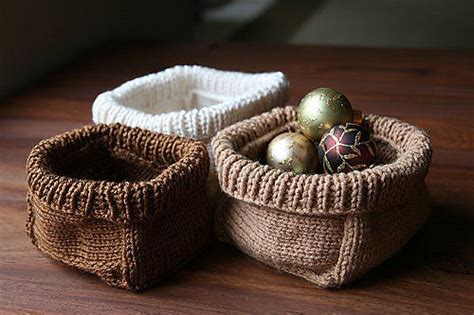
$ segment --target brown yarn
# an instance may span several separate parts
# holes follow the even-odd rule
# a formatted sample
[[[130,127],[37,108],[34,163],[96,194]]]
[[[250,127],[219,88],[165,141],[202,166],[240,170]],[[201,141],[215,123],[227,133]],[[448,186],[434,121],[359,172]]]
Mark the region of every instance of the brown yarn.
[[[269,141],[276,135],[289,129],[295,129],[296,111],[293,107],[279,108],[236,124],[218,133],[212,142],[217,172],[221,188],[229,197],[218,207],[215,217],[215,227],[218,238],[233,244],[252,257],[277,268],[304,278],[322,287],[338,287],[353,280],[392,255],[403,246],[421,225],[429,212],[429,199],[424,181],[430,163],[432,151],[429,137],[422,130],[393,118],[368,115],[364,120],[378,146],[380,164],[372,168],[345,174],[325,175],[296,175],[257,162],[263,154]]]
[[[97,275],[111,285],[132,290],[141,290],[154,284],[198,252],[209,241],[210,219],[209,208],[205,192],[209,163],[206,147],[202,142],[169,135],[157,134],[144,130],[115,124],[89,126],[42,141],[32,151],[27,161],[28,183],[27,203],[28,207],[27,231],[32,241],[41,251],[66,264]]]

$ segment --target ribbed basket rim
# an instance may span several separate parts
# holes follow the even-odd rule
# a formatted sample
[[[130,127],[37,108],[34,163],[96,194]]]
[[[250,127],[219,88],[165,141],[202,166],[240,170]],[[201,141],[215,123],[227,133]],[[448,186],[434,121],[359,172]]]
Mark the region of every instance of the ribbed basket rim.
[[[364,117],[365,122],[369,124],[375,137],[381,137],[396,147],[400,154],[393,163],[379,165],[360,171],[330,175],[326,174],[306,174],[298,175],[261,164],[243,155],[239,151],[245,144],[262,136],[274,129],[296,120],[296,108],[292,106],[278,108],[233,125],[219,132],[213,139],[211,144],[220,186],[223,191],[233,198],[259,206],[278,209],[286,212],[307,215],[343,215],[369,212],[377,209],[379,202],[386,198],[387,192],[406,183],[424,180],[431,160],[432,151],[430,138],[423,130],[394,118],[379,116],[371,114]],[[293,193],[298,187],[301,192],[296,198]],[[286,196],[293,196],[290,200]]]
[[[209,169],[209,162],[207,150],[205,144],[199,141],[172,135],[159,134],[138,128],[129,127],[119,124],[98,124],[76,129],[42,141],[33,148],[27,160],[27,178],[29,194],[33,195],[52,209],[80,217],[87,217],[124,223],[149,217],[164,209],[167,202],[172,198],[176,198],[182,190],[193,190],[205,185]],[[127,138],[134,138],[133,144],[139,143],[138,139],[143,139],[145,144],[142,148],[134,144],[133,149],[139,150],[146,155],[154,143],[158,151],[155,155],[160,162],[169,164],[157,177],[144,181],[117,181],[82,179],[65,176],[53,172],[48,162],[48,158],[52,152],[59,152],[67,150],[67,146],[76,145],[82,146],[105,137],[113,137],[117,140],[113,145],[125,150],[132,150],[126,143]],[[157,160],[148,160],[154,164]],[[161,146],[165,141],[167,145]],[[167,155],[165,150],[169,150]]]
[[[98,123],[106,123],[119,122],[134,127],[139,127],[158,132],[163,132],[198,139],[209,139],[219,130],[237,121],[251,117],[251,107],[263,107],[257,104],[264,99],[270,97],[275,98],[258,111],[260,113],[276,106],[282,106],[288,99],[288,82],[283,73],[278,71],[274,72],[249,73],[221,70],[195,65],[179,65],[164,70],[128,81],[111,91],[104,92],[97,97],[93,105],[93,122]],[[132,108],[121,99],[125,97],[129,98],[134,96],[133,92],[138,88],[145,88],[139,93],[156,93],[156,84],[162,79],[171,75],[184,76],[198,75],[203,78],[212,78],[216,81],[223,77],[233,78],[237,81],[247,80],[258,77],[258,86],[250,89],[236,97],[218,104],[204,107],[153,114],[144,112],[138,109]],[[178,129],[177,126],[182,126],[183,124],[190,128]],[[223,125],[218,124],[225,119],[229,120]],[[105,115],[104,112],[112,112]]]

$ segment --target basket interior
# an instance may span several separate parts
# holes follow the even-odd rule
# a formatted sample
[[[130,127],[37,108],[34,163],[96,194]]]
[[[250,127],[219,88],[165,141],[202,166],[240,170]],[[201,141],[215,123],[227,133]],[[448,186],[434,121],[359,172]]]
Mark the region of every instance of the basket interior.
[[[113,96],[117,102],[125,106],[150,114],[160,114],[182,110],[186,111],[196,109],[200,109],[242,97],[247,93],[254,91],[264,85],[265,81],[261,79],[261,75],[226,73],[220,71],[210,70],[189,69],[181,71],[174,69],[170,69],[163,72],[136,79],[125,84],[113,92]]]
[[[154,165],[153,163],[140,159],[130,152],[120,149],[113,148],[106,139],[82,145],[76,148],[51,154],[49,158],[49,164],[55,174],[77,179],[98,180],[117,182],[129,181],[128,182],[146,181],[156,177],[168,166],[164,165]]]
[[[165,113],[180,110],[185,110],[200,109],[206,107],[216,105],[230,98],[227,96],[209,92],[201,89],[192,88],[194,89],[183,89],[182,93],[165,98],[156,99],[155,93],[151,93],[149,94],[145,93],[139,96],[130,102],[130,107],[131,107],[152,115]],[[163,87],[156,87],[157,90]]]
[[[271,140],[278,135],[285,132],[297,132],[297,122],[291,122],[281,127],[277,128],[266,134],[251,141],[244,145],[240,151],[240,153],[255,161],[265,164],[265,156],[268,145]],[[372,135],[372,138],[375,142],[377,146],[377,158],[376,165],[390,164],[396,161],[399,155],[398,150],[393,146],[389,140],[377,135]]]

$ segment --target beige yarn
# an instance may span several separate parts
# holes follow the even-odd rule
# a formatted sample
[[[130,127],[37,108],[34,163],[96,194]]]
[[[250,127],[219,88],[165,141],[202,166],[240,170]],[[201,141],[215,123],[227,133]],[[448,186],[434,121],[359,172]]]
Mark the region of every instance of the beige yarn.
[[[432,151],[429,137],[422,130],[393,118],[368,115],[364,120],[378,146],[380,164],[372,168],[345,174],[327,175],[296,175],[261,164],[258,160],[263,154],[269,141],[278,133],[295,128],[296,112],[294,107],[279,108],[236,124],[219,132],[212,142],[220,186],[228,196],[218,208],[215,217],[215,228],[219,239],[232,243],[244,252],[258,260],[282,270],[304,278],[322,287],[338,287],[351,281],[391,256],[404,245],[424,221],[429,211],[429,199],[424,180],[430,163]]]
[[[27,162],[28,182],[27,202],[28,206],[27,232],[32,241],[42,252],[66,264],[97,275],[110,285],[133,290],[141,290],[151,286],[191,258],[206,245],[211,236],[210,211],[204,188],[209,170],[209,162],[206,146],[201,142],[174,136],[153,133],[145,130],[114,124],[108,126],[103,124],[81,128],[43,141],[33,148]]]

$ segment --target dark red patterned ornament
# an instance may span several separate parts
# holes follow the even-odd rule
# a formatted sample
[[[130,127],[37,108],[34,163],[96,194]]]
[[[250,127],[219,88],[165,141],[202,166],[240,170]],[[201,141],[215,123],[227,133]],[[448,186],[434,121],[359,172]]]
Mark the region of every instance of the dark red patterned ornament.
[[[362,170],[372,165],[376,160],[376,147],[375,142],[371,140],[368,132],[360,125],[352,123],[347,123],[343,125],[334,126],[330,131],[325,134],[321,140],[318,149],[318,153],[321,164],[326,172],[330,174],[345,172],[345,173],[356,170]]]

